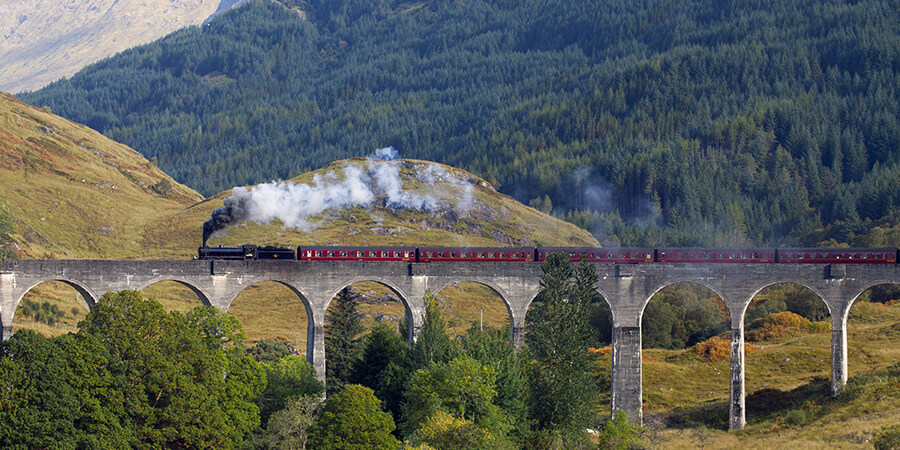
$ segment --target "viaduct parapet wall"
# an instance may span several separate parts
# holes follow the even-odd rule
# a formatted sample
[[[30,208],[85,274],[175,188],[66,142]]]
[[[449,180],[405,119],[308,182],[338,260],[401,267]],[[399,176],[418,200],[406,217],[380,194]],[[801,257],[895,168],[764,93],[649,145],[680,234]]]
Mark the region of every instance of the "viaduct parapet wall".
[[[413,263],[402,262],[240,261],[17,260],[0,262],[0,320],[4,340],[10,336],[16,307],[26,292],[46,281],[61,281],[73,286],[92,306],[106,291],[141,290],[159,281],[175,281],[190,287],[205,304],[227,311],[235,298],[243,289],[262,281],[278,282],[288,287],[302,299],[307,313],[307,357],[323,380],[325,375],[324,325],[326,308],[338,292],[351,284],[363,281],[375,281],[387,286],[400,298],[410,318],[409,338],[414,341],[424,314],[424,296],[427,291],[438,292],[450,285],[461,282],[477,282],[492,288],[505,302],[509,312],[512,342],[518,350],[523,343],[525,316],[529,306],[540,291],[541,264],[531,262],[447,262]],[[900,282],[900,267],[887,264],[828,264],[652,263],[630,264],[597,263],[599,279],[594,288],[609,302],[613,318],[612,355],[612,413],[622,410],[640,424],[642,414],[641,316],[652,296],[666,286],[681,282],[690,282],[708,287],[722,299],[730,312],[732,332],[730,398],[730,429],[742,429],[745,424],[744,346],[743,338],[744,315],[753,297],[769,285],[788,282],[808,287],[825,302],[832,318],[832,393],[839,394],[847,379],[847,321],[849,309],[861,293],[875,285]]]

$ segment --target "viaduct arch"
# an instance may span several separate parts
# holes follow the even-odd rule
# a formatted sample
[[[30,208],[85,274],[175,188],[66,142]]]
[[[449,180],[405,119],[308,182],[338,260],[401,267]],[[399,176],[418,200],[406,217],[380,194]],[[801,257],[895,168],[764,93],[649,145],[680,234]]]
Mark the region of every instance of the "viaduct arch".
[[[246,287],[262,281],[273,281],[287,286],[302,299],[308,315],[307,357],[321,378],[325,377],[324,318],[328,304],[341,289],[359,281],[375,281],[388,287],[398,295],[410,316],[409,339],[414,339],[422,323],[425,292],[437,292],[454,283],[475,282],[488,286],[502,297],[509,310],[512,342],[518,349],[524,343],[525,314],[540,290],[541,263],[531,262],[442,262],[420,263],[395,262],[265,261],[129,261],[103,260],[18,260],[0,262],[0,322],[4,339],[10,336],[16,307],[26,292],[44,281],[58,280],[74,286],[91,305],[105,292],[129,289],[141,289],[159,281],[175,281],[190,287],[208,305],[227,311],[235,298]],[[832,394],[839,394],[847,380],[847,320],[850,307],[860,294],[873,286],[900,283],[900,266],[887,264],[826,264],[652,263],[630,264],[596,263],[599,278],[594,288],[609,303],[613,318],[612,355],[612,413],[622,410],[640,424],[642,413],[641,316],[652,295],[670,284],[685,282],[703,285],[718,295],[727,307],[731,318],[730,429],[742,429],[745,425],[744,340],[744,315],[753,297],[763,289],[774,284],[793,283],[809,288],[826,303],[832,319]]]

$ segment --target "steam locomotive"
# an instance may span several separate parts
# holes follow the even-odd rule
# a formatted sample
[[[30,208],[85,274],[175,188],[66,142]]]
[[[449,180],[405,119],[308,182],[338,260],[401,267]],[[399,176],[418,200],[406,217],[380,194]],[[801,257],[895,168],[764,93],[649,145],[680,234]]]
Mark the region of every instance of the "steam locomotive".
[[[899,250],[895,248],[787,248],[783,249],[761,248],[750,249],[724,248],[599,248],[577,247],[449,247],[377,246],[304,246],[289,248],[245,244],[240,246],[199,247],[197,259],[204,260],[290,260],[313,261],[400,261],[421,263],[446,261],[543,262],[549,253],[567,253],[572,262],[627,263],[795,263],[807,263],[816,264],[841,263],[897,264]]]

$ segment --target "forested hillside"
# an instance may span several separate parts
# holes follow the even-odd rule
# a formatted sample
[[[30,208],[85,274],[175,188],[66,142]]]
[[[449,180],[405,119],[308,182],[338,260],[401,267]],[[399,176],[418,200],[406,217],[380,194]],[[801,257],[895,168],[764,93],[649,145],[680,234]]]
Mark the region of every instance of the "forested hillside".
[[[71,78],[21,97],[26,101],[92,127],[142,152],[174,177],[207,195],[235,186],[290,177],[347,156],[363,155],[377,147],[394,146],[405,156],[433,160],[464,168],[491,180],[503,192],[590,229],[606,245],[693,245],[810,244],[897,245],[900,240],[900,95],[900,1],[845,2],[548,0],[374,1],[254,1],[201,27],[192,27],[91,66]]]

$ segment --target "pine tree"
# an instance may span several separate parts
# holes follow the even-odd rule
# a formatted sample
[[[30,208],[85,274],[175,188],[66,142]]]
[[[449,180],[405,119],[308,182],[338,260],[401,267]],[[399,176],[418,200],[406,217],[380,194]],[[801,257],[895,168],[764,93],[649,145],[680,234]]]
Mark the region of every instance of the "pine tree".
[[[360,313],[356,309],[358,296],[351,291],[349,287],[342,290],[335,299],[333,304],[329,309],[328,323],[325,328],[326,384],[329,394],[340,391],[347,382],[351,374],[355,360],[359,358],[360,341],[357,337],[363,330]]]
[[[410,364],[413,371],[427,367],[435,362],[448,362],[452,357],[452,349],[451,342],[444,328],[444,322],[438,301],[432,292],[427,292],[425,298],[425,305],[426,311],[422,326],[415,344],[411,350]]]
[[[539,429],[559,433],[561,438],[567,441],[574,439],[580,441],[584,429],[589,424],[595,387],[591,372],[591,357],[588,351],[591,334],[589,322],[591,300],[594,294],[593,284],[598,280],[593,264],[582,263],[573,269],[567,254],[548,254],[541,280],[542,286],[539,303],[533,306],[532,319],[527,336],[528,349],[534,357],[536,363],[531,374],[532,384],[531,410]]]

